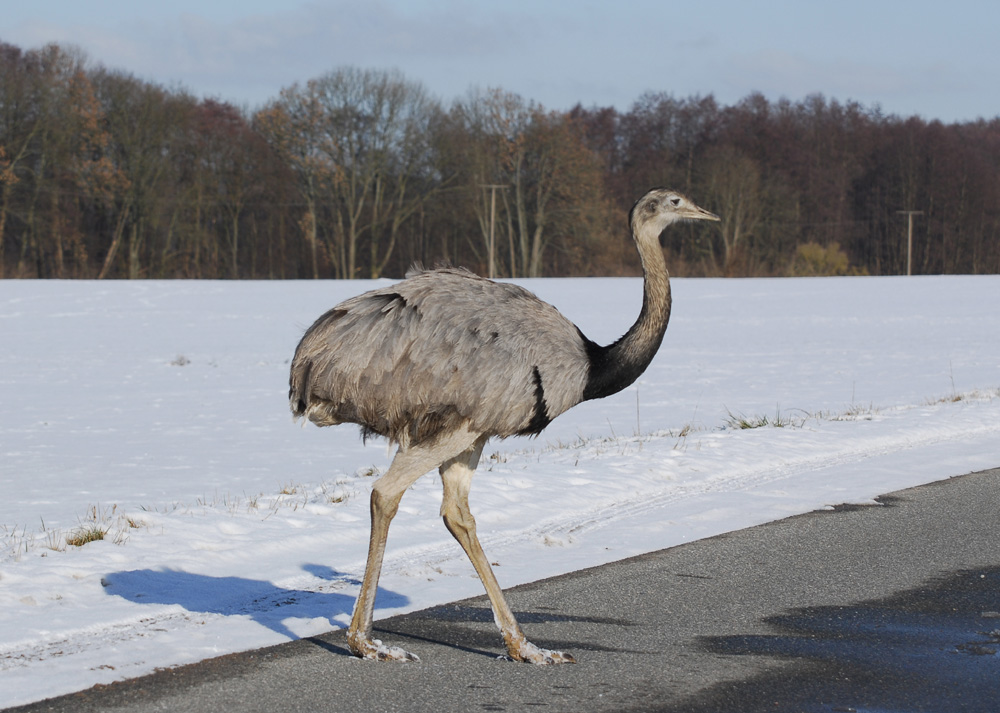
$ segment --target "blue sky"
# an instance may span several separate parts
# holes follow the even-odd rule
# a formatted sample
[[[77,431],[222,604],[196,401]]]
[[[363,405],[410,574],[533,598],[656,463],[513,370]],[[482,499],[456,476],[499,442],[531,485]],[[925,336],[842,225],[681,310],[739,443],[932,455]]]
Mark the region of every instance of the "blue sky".
[[[711,94],[727,105],[755,92],[797,100],[813,93],[882,107],[883,112],[953,122],[1000,116],[1000,3],[989,0],[858,2],[696,0],[674,1],[508,0],[475,3],[468,0],[218,0],[154,2],[127,0],[33,0],[7,3],[0,17],[0,39],[28,50],[52,41],[80,46],[93,62],[129,71],[145,79],[254,107],[276,96],[282,87],[305,81],[342,65],[399,69],[447,103],[465,94],[470,87],[501,87],[555,110],[575,105],[629,107],[644,91],[665,91],[680,97]]]

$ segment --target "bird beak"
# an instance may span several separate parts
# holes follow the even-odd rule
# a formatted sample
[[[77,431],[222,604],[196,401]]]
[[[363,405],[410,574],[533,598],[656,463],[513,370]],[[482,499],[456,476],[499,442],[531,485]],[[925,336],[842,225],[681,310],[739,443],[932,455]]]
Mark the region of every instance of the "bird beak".
[[[719,221],[721,220],[719,216],[697,206],[693,206],[693,208],[683,217],[694,220],[702,220]]]

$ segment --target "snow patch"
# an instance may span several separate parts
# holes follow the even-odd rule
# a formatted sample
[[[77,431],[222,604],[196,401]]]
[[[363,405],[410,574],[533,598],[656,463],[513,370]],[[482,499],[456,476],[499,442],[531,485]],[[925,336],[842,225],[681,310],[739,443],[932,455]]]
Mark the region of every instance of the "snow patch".
[[[84,282],[0,280],[4,348],[0,356],[0,708],[235,651],[270,645],[348,625],[367,554],[369,493],[392,456],[383,443],[362,444],[355,428],[294,427],[287,408],[287,365],[303,329],[333,304],[374,285],[357,282]],[[1000,436],[1000,277],[989,277],[675,280],[673,318],[659,354],[637,384],[608,399],[582,404],[555,420],[540,437],[488,443],[473,483],[471,502],[482,544],[506,587],[840,503],[866,503],[886,492],[997,465]],[[384,617],[482,593],[475,571],[440,522],[440,481],[433,472],[410,488],[390,532],[375,616]],[[602,344],[618,338],[641,306],[641,282],[633,278],[522,280]],[[65,537],[87,526],[103,530],[105,538],[74,548]],[[760,427],[741,430],[728,420],[733,413]]]

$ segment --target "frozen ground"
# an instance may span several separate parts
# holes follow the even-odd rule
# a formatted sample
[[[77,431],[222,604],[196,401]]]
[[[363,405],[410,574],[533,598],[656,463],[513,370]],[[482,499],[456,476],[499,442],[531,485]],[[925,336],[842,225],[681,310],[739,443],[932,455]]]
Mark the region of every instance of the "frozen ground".
[[[347,623],[366,553],[368,491],[391,457],[383,443],[362,444],[354,427],[293,426],[286,402],[288,361],[302,332],[321,312],[372,282],[0,282],[0,708],[205,658],[327,631]],[[538,438],[489,443],[471,494],[482,541],[504,587],[843,502],[863,502],[885,492],[1000,464],[1000,276],[754,280],[675,280],[675,309],[663,348],[638,384],[611,398],[581,405],[559,418]],[[431,474],[407,493],[393,527],[375,615],[381,617],[480,593],[480,582],[438,518],[440,482]],[[560,308],[592,338],[606,343],[621,335],[639,311],[642,284],[636,279],[524,280],[525,285]],[[105,538],[78,547],[66,541],[97,529]],[[774,425],[739,430],[738,419],[758,423],[765,418]]]

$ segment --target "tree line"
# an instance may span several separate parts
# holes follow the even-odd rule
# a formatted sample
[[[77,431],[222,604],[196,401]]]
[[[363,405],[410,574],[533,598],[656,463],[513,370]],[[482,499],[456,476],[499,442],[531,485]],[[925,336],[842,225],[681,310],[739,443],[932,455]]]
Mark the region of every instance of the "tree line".
[[[632,202],[653,185],[675,186],[723,218],[719,225],[687,225],[666,235],[671,271],[679,275],[905,274],[908,260],[906,211],[922,211],[914,219],[911,265],[914,273],[1000,273],[1000,118],[952,124],[884,114],[878,108],[813,96],[800,101],[770,101],[758,93],[725,107],[709,95],[678,98],[667,92],[647,92],[627,111],[597,107],[552,111],[503,89],[475,89],[446,105],[400,72],[343,67],[282,89],[277,97],[252,110],[144,81],[127,72],[92,65],[80,51],[53,44],[29,52],[0,41],[0,278],[313,278],[400,277],[413,263],[451,262],[500,277],[629,274],[640,271],[624,217]]]

